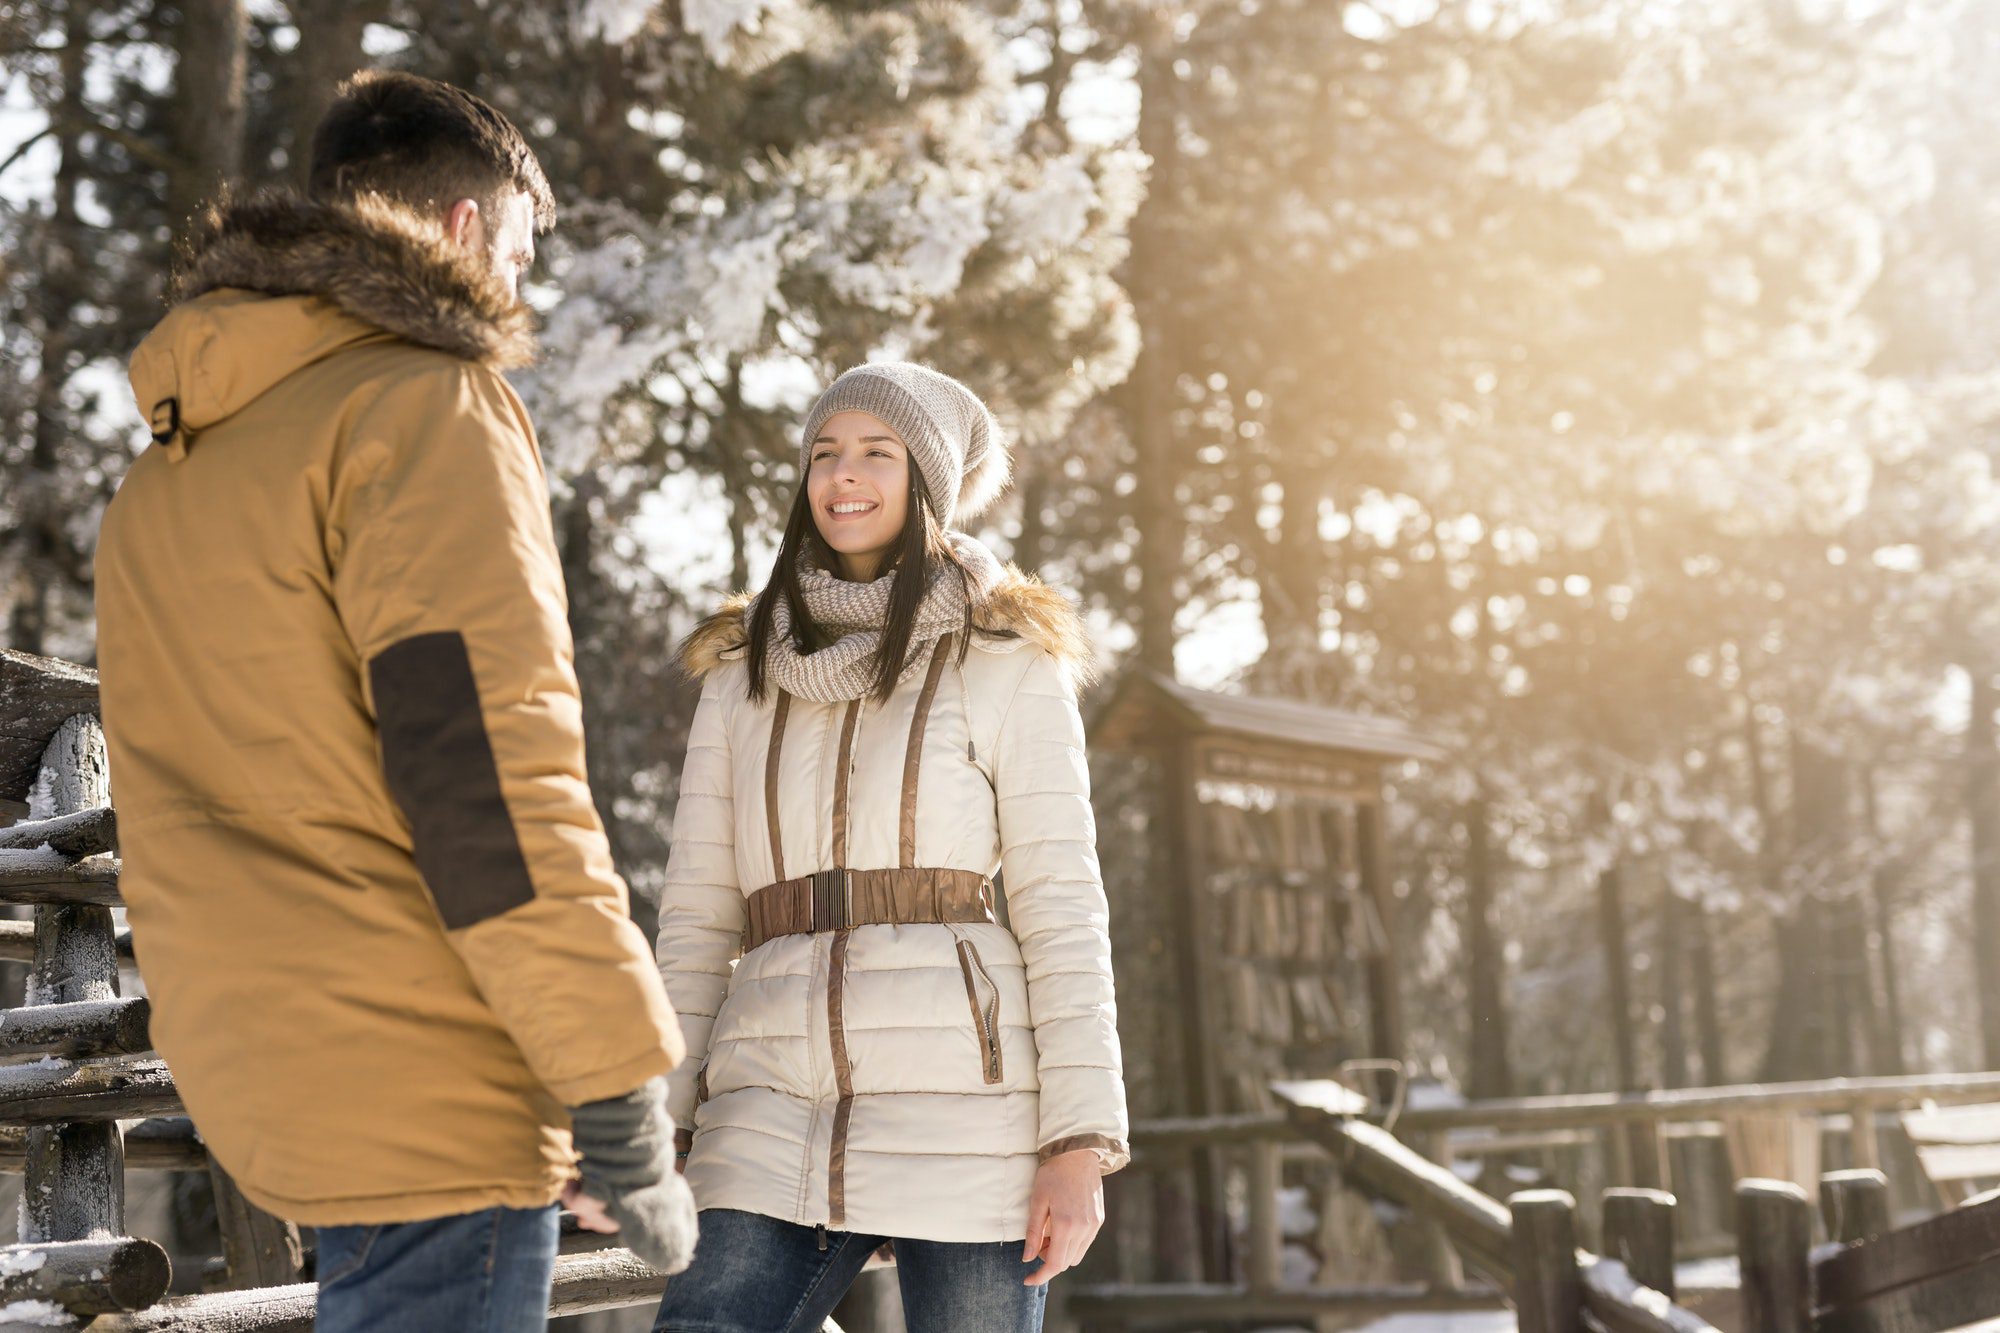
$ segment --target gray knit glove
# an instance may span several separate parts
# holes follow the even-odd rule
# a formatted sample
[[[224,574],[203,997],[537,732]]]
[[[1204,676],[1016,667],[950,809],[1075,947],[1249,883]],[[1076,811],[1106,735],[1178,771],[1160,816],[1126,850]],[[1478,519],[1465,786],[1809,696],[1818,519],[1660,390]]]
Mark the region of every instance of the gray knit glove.
[[[686,1269],[694,1256],[698,1227],[695,1202],[683,1178],[674,1169],[673,1126],[665,1111],[665,1080],[656,1077],[628,1094],[571,1108],[574,1145],[581,1157],[582,1192],[604,1204],[608,1214],[620,1224],[619,1240],[651,1267],[668,1276]]]

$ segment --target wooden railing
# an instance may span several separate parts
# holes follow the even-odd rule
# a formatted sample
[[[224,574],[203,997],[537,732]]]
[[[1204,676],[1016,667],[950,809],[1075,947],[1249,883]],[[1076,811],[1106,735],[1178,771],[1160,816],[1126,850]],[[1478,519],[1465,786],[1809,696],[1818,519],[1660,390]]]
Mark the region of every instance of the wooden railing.
[[[1769,1333],[1925,1333],[2000,1314],[2000,1198],[1891,1232],[1889,1183],[1876,1163],[1897,1141],[1890,1112],[1930,1105],[1965,1105],[2000,1100],[2000,1073],[1975,1073],[1510,1100],[1404,1112],[1391,1134],[1375,1123],[1368,1100],[1335,1083],[1279,1085],[1284,1112],[1141,1123],[1134,1130],[1134,1174],[1188,1174],[1219,1157],[1236,1179],[1218,1192],[1242,1201],[1232,1260],[1221,1281],[1098,1284],[1071,1295],[1070,1309],[1091,1329],[1186,1325],[1201,1317],[1224,1323],[1329,1314],[1385,1314],[1513,1303],[1525,1333],[1682,1333],[1707,1327],[1708,1310],[1730,1327]],[[1723,1134],[1732,1121],[1789,1116],[1799,1134],[1839,1133],[1852,1166],[1817,1178],[1826,1235],[1842,1248],[1810,1249],[1813,1226],[1807,1191],[1816,1181],[1745,1178],[1720,1186],[1725,1248],[1737,1255],[1741,1286],[1680,1293],[1675,1278],[1676,1235],[1685,1229],[1677,1196],[1661,1188],[1619,1184],[1604,1191],[1592,1217],[1581,1217],[1572,1193],[1549,1188],[1515,1193],[1504,1204],[1461,1181],[1452,1158],[1517,1153],[1556,1144],[1643,1155],[1647,1142]],[[1430,1228],[1439,1243],[1425,1283],[1331,1288],[1287,1287],[1280,1283],[1279,1189],[1289,1168],[1332,1162],[1343,1187],[1391,1204]],[[1600,1227],[1602,1253],[1581,1249],[1576,1238],[1591,1224]],[[1485,1283],[1461,1281],[1459,1262]]]
[[[1607,1210],[1616,1220],[1606,1238],[1617,1259],[1577,1250],[1573,1200],[1558,1191],[1518,1194],[1509,1206],[1480,1192],[1368,1119],[1368,1099],[1334,1082],[1276,1085],[1286,1113],[1157,1123],[1134,1129],[1135,1162],[1217,1150],[1246,1154],[1246,1225],[1242,1282],[1098,1285],[1070,1294],[1067,1310],[1087,1329],[1121,1329],[1156,1324],[1184,1325],[1202,1319],[1246,1325],[1274,1318],[1405,1313],[1496,1307],[1511,1298],[1521,1311],[1522,1329],[1561,1329],[1569,1311],[1587,1311],[1609,1333],[1714,1333],[1703,1319],[1675,1305],[1654,1283],[1672,1286],[1670,1249],[1664,1273],[1623,1257],[1654,1254],[1661,1223],[1659,1200],[1635,1194]],[[1484,1280],[1466,1285],[1443,1273],[1424,1285],[1290,1289],[1281,1284],[1277,1193],[1288,1148],[1301,1144],[1336,1168],[1343,1186],[1433,1222],[1448,1245]],[[1552,1322],[1529,1324],[1544,1309]]]
[[[21,1242],[0,1248],[0,1327],[81,1328],[117,1333],[184,1330],[311,1332],[314,1306],[310,1251],[297,1228],[251,1206],[211,1158],[185,1113],[168,1067],[151,1053],[147,999],[119,996],[119,969],[134,962],[130,935],[114,926],[120,864],[93,673],[73,665],[0,650],[0,904],[31,904],[34,921],[0,921],[0,963],[27,964],[26,1005],[0,1011],[0,1058],[37,1060],[0,1065],[0,1170],[24,1174]],[[206,1173],[213,1183],[224,1254],[206,1260],[212,1291],[163,1300],[172,1274],[162,1245],[125,1235],[125,1173],[129,1168]],[[550,1315],[584,1314],[657,1302],[667,1281],[607,1237],[581,1233],[567,1216],[551,1296]],[[32,807],[22,799],[31,788],[43,796]]]

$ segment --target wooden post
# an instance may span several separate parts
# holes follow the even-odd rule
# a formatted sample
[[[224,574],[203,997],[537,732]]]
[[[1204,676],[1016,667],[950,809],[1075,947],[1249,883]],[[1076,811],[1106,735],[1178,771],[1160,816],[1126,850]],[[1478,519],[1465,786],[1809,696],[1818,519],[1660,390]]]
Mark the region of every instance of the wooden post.
[[[38,1125],[28,1135],[20,1232],[22,1242],[77,1241],[118,1235],[124,1228],[124,1151],[116,1121]],[[118,999],[118,961],[111,910],[104,906],[68,905],[35,907],[35,956],[25,988],[28,1006]],[[36,813],[53,818],[74,815],[110,804],[108,769],[102,729],[94,718],[80,713],[64,722],[46,749],[39,783],[49,807]]]
[[[1536,1190],[1513,1194],[1508,1202],[1512,1217],[1512,1253],[1514,1272],[1514,1299],[1520,1333],[1582,1333],[1583,1288],[1577,1260],[1574,1198],[1566,1191]]]
[[[1852,1164],[1856,1170],[1877,1170],[1881,1167],[1876,1114],[1872,1107],[1864,1103],[1856,1103],[1850,1110],[1850,1137]]]
[[[1811,1237],[1811,1214],[1804,1190],[1788,1181],[1752,1178],[1739,1182],[1735,1194],[1744,1327],[1763,1333],[1811,1333],[1811,1315],[1809,1252]]]
[[[1172,826],[1165,839],[1176,893],[1182,979],[1192,1013],[1185,1025],[1183,1051],[1190,1113],[1200,1115],[1226,1111],[1218,1066],[1223,1048],[1220,1012],[1214,998],[1216,946],[1211,899],[1204,883],[1206,829],[1196,783],[1196,757],[1191,739],[1181,734],[1170,743],[1164,770],[1166,809],[1171,812]],[[1229,1271],[1230,1232],[1223,1200],[1224,1164],[1219,1150],[1197,1148],[1190,1154],[1198,1243],[1197,1279],[1224,1281]]]
[[[1382,931],[1381,952],[1368,960],[1367,975],[1370,996],[1371,1056],[1401,1060],[1407,1058],[1406,1021],[1400,989],[1400,950],[1397,938],[1397,915],[1394,888],[1389,871],[1386,841],[1383,833],[1379,785],[1356,805],[1356,831],[1364,893],[1373,905]]]
[[[1624,906],[1624,886],[1621,866],[1615,861],[1597,873],[1600,942],[1606,986],[1606,1004],[1610,1020],[1618,1086],[1621,1091],[1633,1091],[1639,1088],[1637,1045],[1631,1010],[1631,961]]]
[[[1282,1181],[1281,1147],[1277,1139],[1260,1137],[1249,1144],[1247,1190],[1249,1230],[1246,1277],[1250,1291],[1256,1295],[1276,1291],[1281,1283],[1281,1238],[1278,1217],[1278,1194]]]
[[[1821,1211],[1829,1238],[1837,1244],[1850,1244],[1883,1235],[1892,1229],[1887,1178],[1881,1170],[1871,1168],[1831,1172],[1822,1176],[1820,1188]]]
[[[1422,1261],[1431,1285],[1436,1289],[1445,1291],[1458,1290],[1465,1285],[1464,1265],[1445,1228],[1433,1220],[1422,1223],[1424,1234]],[[1410,1136],[1410,1146],[1424,1157],[1449,1171],[1451,1167],[1448,1135],[1440,1132]]]
[[[1672,1182],[1665,1149],[1665,1141],[1659,1131],[1659,1123],[1653,1120],[1635,1120],[1623,1125],[1624,1157],[1629,1185],[1644,1190],[1666,1190]]]
[[[246,1198],[223,1169],[211,1158],[207,1164],[214,1195],[219,1232],[223,1243],[226,1275],[225,1288],[234,1290],[289,1285],[303,1280],[303,1248],[297,1225],[261,1210]]]
[[[1676,1294],[1674,1262],[1676,1198],[1672,1194],[1653,1189],[1613,1188],[1603,1194],[1603,1231],[1605,1256],[1622,1262],[1633,1279],[1673,1300]]]

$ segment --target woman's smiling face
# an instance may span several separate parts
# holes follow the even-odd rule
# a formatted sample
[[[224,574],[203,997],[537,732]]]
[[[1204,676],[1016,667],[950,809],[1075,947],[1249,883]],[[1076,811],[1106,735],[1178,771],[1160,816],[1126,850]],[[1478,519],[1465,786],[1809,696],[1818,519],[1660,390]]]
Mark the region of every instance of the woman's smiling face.
[[[812,445],[807,483],[808,497],[817,531],[840,557],[841,577],[866,582],[878,576],[890,552],[896,547],[908,517],[909,461],[906,446],[889,426],[868,413],[847,410],[828,418]]]

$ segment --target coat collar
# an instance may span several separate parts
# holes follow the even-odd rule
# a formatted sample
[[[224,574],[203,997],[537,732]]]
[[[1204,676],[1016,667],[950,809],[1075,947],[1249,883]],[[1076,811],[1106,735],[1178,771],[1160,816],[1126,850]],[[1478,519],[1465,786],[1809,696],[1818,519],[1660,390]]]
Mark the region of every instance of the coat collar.
[[[988,596],[975,610],[973,647],[990,652],[1010,652],[1022,646],[1040,647],[1048,653],[1079,690],[1095,678],[1094,652],[1082,617],[1063,594],[1009,563]],[[692,677],[701,678],[744,655],[748,640],[748,613],[752,595],[745,593],[731,596],[719,610],[699,624],[682,644],[679,663]]]
[[[532,313],[478,259],[450,242],[440,228],[407,209],[371,194],[341,204],[310,199],[288,191],[272,191],[209,209],[189,239],[175,293],[176,304],[228,287],[279,296],[319,296],[350,316],[413,343],[441,350],[499,371],[521,368],[534,360]]]

